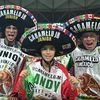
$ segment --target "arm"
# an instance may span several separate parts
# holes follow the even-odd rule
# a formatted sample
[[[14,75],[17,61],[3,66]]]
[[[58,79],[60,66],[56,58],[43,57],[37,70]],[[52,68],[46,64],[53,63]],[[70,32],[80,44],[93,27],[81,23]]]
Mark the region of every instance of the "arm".
[[[75,87],[73,86],[75,83],[74,79],[73,81],[71,80],[75,78],[71,77],[66,69],[63,65],[59,64],[58,67],[62,70],[63,74],[63,78],[61,88],[61,93],[63,100],[68,100],[66,99],[71,100],[75,100],[75,96],[76,98],[78,95],[77,89],[75,85]]]
[[[24,81],[28,74],[26,70],[22,70],[22,72],[21,72],[17,82],[16,83],[13,89],[13,91],[11,95],[13,97],[17,97],[18,99],[19,100],[26,100],[26,94],[23,88]]]
[[[62,98],[64,100],[74,100],[76,99],[74,98],[78,96],[77,89],[72,90],[71,87],[71,86],[68,80],[67,81],[66,79],[62,85],[61,89],[63,90],[61,90]]]
[[[68,64],[66,66],[67,69],[71,75],[72,75],[76,74],[74,72],[74,62],[72,57],[70,53],[68,56],[70,57]],[[67,55],[66,54],[66,56],[67,56]]]
[[[15,82],[12,90],[11,97],[9,97],[10,99],[8,100],[12,99],[10,100],[15,100],[10,98],[13,97],[11,98],[16,97],[19,99],[17,100],[25,100],[25,98],[23,99],[20,97],[24,97],[25,93],[24,89],[21,87],[20,82],[20,77],[21,73],[23,70],[25,65],[26,59],[27,58],[24,58],[19,71],[17,75],[16,76]],[[20,95],[19,96],[19,94],[20,94]]]

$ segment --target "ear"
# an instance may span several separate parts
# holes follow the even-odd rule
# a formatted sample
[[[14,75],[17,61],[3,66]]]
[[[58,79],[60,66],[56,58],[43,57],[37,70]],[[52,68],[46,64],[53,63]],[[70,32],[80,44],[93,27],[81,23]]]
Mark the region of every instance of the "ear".
[[[82,39],[80,38],[81,39],[77,38],[76,41],[77,45],[83,44],[82,43]]]
[[[97,41],[100,42],[100,35],[97,35]]]

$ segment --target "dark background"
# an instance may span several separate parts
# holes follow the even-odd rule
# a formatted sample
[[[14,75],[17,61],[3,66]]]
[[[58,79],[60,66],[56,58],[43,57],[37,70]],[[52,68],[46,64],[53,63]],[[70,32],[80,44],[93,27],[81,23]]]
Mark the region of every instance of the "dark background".
[[[100,0],[0,0],[0,5],[10,5],[10,4],[14,5],[18,5],[23,7],[30,11],[32,14],[33,12],[34,17],[37,19],[38,23],[60,23],[64,22],[69,19],[78,15],[88,13],[93,13],[97,15],[99,15],[100,13]]]
[[[0,0],[0,5],[18,5],[26,9],[32,13],[37,20],[38,23],[43,23],[41,24],[46,23],[44,24],[49,23],[64,23],[69,19],[76,16],[83,14],[90,13],[92,13],[98,16],[100,16],[100,0]],[[0,37],[2,37],[2,33],[0,33]]]

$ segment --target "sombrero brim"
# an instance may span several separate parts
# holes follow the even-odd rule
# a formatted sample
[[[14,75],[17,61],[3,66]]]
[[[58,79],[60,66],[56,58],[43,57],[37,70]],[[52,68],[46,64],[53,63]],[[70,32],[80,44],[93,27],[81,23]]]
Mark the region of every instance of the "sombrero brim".
[[[79,35],[83,34],[85,32],[90,32],[90,31],[98,33],[100,30],[100,17],[96,16],[93,14],[86,14],[78,16],[77,16],[68,20],[65,24],[65,28],[72,32],[73,34],[78,36]]]
[[[32,27],[37,26],[37,22],[35,18],[32,13],[25,9],[25,8],[15,5],[3,5],[1,6],[0,7],[0,31],[4,33],[4,30],[7,25],[11,25],[11,24],[16,26],[18,29],[19,35],[22,34],[28,29]]]
[[[41,47],[47,44],[51,44],[55,46],[56,50],[56,55],[54,56],[58,56],[66,54],[72,52],[75,48],[76,47],[75,44],[74,39],[75,39],[73,35],[68,31],[66,32],[68,33],[64,33],[64,32],[57,29],[41,29],[43,30],[38,29],[38,30],[32,32],[31,30],[30,32],[30,30],[23,34],[22,38],[21,39],[21,50],[26,53],[30,55],[36,56],[40,56],[40,53]]]

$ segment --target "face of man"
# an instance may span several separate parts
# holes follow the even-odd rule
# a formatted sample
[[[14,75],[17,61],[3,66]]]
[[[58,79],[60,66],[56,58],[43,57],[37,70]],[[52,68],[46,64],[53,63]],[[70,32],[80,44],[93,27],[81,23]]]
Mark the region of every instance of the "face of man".
[[[5,31],[5,36],[8,42],[12,42],[15,41],[18,31],[16,27],[13,25],[8,25],[10,26],[6,26]]]
[[[83,34],[81,38],[82,42],[86,49],[91,51],[94,50],[95,46],[96,47],[98,39],[98,35],[97,37],[96,33],[92,32],[87,32]]]

